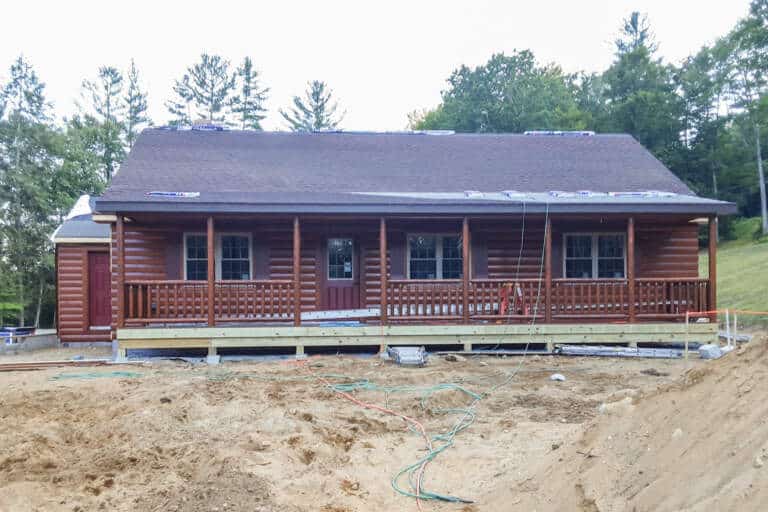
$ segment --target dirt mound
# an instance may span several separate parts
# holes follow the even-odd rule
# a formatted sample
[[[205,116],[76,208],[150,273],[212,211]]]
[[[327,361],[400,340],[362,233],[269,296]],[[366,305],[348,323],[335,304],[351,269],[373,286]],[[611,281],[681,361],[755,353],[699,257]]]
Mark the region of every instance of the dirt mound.
[[[768,340],[760,339],[722,359],[688,370],[673,383],[634,398],[630,396],[599,406],[600,414],[591,421],[576,441],[552,451],[542,469],[530,477],[494,491],[488,502],[489,510],[501,510],[514,502],[519,509],[608,511],[661,511],[764,510],[768,499],[768,388],[765,384],[768,373]],[[530,481],[539,483],[531,488]]]

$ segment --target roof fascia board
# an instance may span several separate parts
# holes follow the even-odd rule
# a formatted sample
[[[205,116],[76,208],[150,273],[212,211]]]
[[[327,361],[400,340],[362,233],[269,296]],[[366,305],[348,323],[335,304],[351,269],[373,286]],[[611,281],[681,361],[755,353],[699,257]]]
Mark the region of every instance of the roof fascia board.
[[[61,244],[109,244],[112,240],[109,238],[85,237],[63,237],[54,239],[54,244],[58,245]]]
[[[131,202],[108,202],[99,202],[99,208],[103,211],[126,213],[260,213],[307,214],[341,213],[358,214],[362,213],[377,214],[402,214],[415,213],[454,214],[523,213],[579,213],[595,214],[614,213],[679,213],[699,215],[729,215],[737,213],[737,206],[733,203],[724,202],[680,203],[591,203],[587,204],[526,202],[524,208],[522,203],[452,204],[362,203],[354,204],[282,203],[246,204],[238,203]],[[109,217],[116,219],[116,214]]]

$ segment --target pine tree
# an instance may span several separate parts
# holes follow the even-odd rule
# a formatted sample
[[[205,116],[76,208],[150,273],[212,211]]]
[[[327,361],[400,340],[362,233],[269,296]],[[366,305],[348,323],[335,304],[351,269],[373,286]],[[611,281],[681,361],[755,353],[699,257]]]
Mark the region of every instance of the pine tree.
[[[235,86],[235,75],[229,72],[230,62],[220,56],[203,53],[199,62],[189,67],[183,78],[175,82],[174,89],[177,98],[167,104],[169,111],[175,118],[174,123],[190,122],[190,107],[194,107],[196,116],[201,118],[210,123],[227,123],[227,117],[224,108],[230,101],[230,96]]]
[[[148,108],[147,101],[147,93],[141,90],[139,79],[139,73],[132,58],[130,67],[127,74],[128,82],[127,90],[123,100],[126,107],[126,111],[124,125],[125,137],[128,148],[132,148],[142,125],[151,125],[151,120],[147,113]]]
[[[50,106],[45,102],[43,93],[44,84],[40,82],[35,72],[27,61],[20,55],[10,68],[10,80],[4,87],[0,98],[0,105],[4,106],[2,110],[27,120],[49,120],[48,111]]]
[[[3,87],[0,97],[6,106],[4,116],[0,121],[0,226],[0,258],[4,267],[14,278],[15,297],[11,302],[18,305],[18,324],[24,324],[26,320],[25,307],[35,302],[33,296],[41,297],[46,285],[45,277],[50,269],[45,268],[46,262],[45,254],[50,250],[49,235],[52,229],[52,212],[55,208],[56,195],[52,189],[60,159],[56,151],[60,141],[60,135],[50,124],[49,107],[44,98],[44,86],[30,65],[21,57],[11,66],[9,82]],[[31,287],[38,289],[38,293],[32,294],[27,290]],[[42,305],[38,301],[38,311]]]
[[[192,108],[193,98],[191,93],[191,89],[189,75],[185,74],[181,80],[177,80],[173,86],[174,98],[166,102],[166,107],[171,115],[173,116],[169,123],[172,126],[179,126],[190,125],[192,121]]]
[[[304,99],[294,95],[293,105],[289,111],[279,110],[282,116],[287,122],[292,131],[308,131],[331,130],[336,129],[344,117],[344,113],[337,116],[338,103],[331,102],[332,92],[323,81],[314,80],[308,83],[308,87]]]
[[[98,75],[95,81],[83,80],[83,97],[90,102],[90,109],[83,109],[100,124],[101,154],[104,170],[103,170],[106,181],[110,181],[115,171],[125,156],[125,147],[122,139],[123,129],[123,117],[125,113],[125,105],[122,97],[124,85],[124,80],[122,75],[115,67],[103,66],[98,69]]]
[[[235,95],[230,102],[230,108],[235,118],[234,122],[241,129],[261,130],[260,121],[264,119],[266,110],[264,104],[267,98],[268,88],[261,88],[259,81],[259,72],[253,68],[251,57],[245,57],[243,64],[236,70],[236,84],[239,90],[239,94]]]

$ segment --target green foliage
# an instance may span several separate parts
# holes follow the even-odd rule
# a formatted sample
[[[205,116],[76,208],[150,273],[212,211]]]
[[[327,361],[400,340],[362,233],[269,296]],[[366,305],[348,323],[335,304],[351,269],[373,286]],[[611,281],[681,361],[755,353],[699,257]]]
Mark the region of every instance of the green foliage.
[[[20,57],[11,67],[9,80],[2,89],[0,100],[6,107],[0,121],[0,249],[0,314],[7,323],[7,314],[16,312],[15,324],[51,324],[52,318],[40,319],[43,310],[52,314],[54,272],[53,249],[50,237],[56,226],[78,196],[85,192],[97,192],[103,188],[104,179],[101,175],[101,124],[90,116],[87,124],[70,123],[65,131],[52,124],[44,94],[44,85],[37,77],[29,63]]]
[[[305,97],[294,96],[292,108],[288,111],[280,109],[280,113],[292,131],[304,132],[337,129],[345,114],[337,114],[338,104],[332,100],[332,92],[324,82],[315,80],[308,83],[308,87],[305,93]]]
[[[578,109],[576,78],[565,74],[555,65],[539,65],[529,50],[514,52],[511,56],[500,54],[493,55],[487,63],[474,69],[464,66],[453,72],[448,80],[449,86],[442,94],[442,103],[435,110],[427,112],[410,122],[415,129],[449,129],[461,132],[519,132],[527,130],[570,129],[584,129],[588,118]]]
[[[127,89],[123,99],[126,109],[126,113],[124,123],[125,139],[128,149],[132,148],[138,135],[140,126],[151,125],[151,120],[148,115],[147,93],[143,91],[140,85],[139,74],[134,62],[132,58],[127,75],[128,81]]]
[[[717,285],[718,305],[720,309],[737,309],[755,311],[768,311],[768,296],[765,292],[768,287],[768,243],[755,241],[750,232],[745,232],[743,237],[730,242],[721,243],[717,253]],[[758,316],[738,315],[738,326],[759,325],[764,326],[768,325],[768,316]],[[707,251],[701,251],[699,261],[699,275],[707,275],[708,263]],[[760,218],[753,218],[744,220],[745,227],[760,227]]]
[[[230,61],[219,56],[202,53],[200,61],[187,68],[187,72],[181,79],[176,81],[173,89],[177,97],[166,104],[168,109],[174,117],[174,124],[188,124],[198,119],[192,119],[192,114],[209,123],[227,123],[227,117],[225,107],[231,100],[230,96],[235,87],[235,74],[230,72]]]
[[[261,87],[259,80],[258,71],[253,68],[251,57],[246,57],[236,72],[236,83],[239,93],[230,99],[230,108],[234,116],[234,125],[241,129],[262,130],[260,123],[265,117],[266,107],[264,107],[269,89]]]

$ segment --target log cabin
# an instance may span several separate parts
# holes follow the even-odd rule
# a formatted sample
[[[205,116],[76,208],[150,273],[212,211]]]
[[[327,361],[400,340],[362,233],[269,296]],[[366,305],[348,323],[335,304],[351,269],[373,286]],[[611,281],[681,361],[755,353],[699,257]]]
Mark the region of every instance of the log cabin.
[[[356,345],[382,347],[393,344],[456,345],[468,350],[482,344],[540,343],[549,348],[564,342],[664,343],[682,341],[685,314],[715,309],[716,217],[735,213],[735,204],[699,197],[630,135],[583,132],[532,132],[524,134],[455,134],[448,132],[369,133],[365,132],[273,133],[195,127],[188,129],[148,129],[143,132],[104,195],[96,200],[93,221],[110,227],[111,333],[123,355],[129,349],[166,348],[230,349],[243,347],[294,348],[301,355],[306,348]],[[699,276],[699,229],[709,224],[709,275]],[[698,322],[691,327],[698,338],[714,339],[717,325]],[[60,279],[60,312],[75,310],[66,303],[73,296]],[[59,273],[75,260],[59,247]]]

